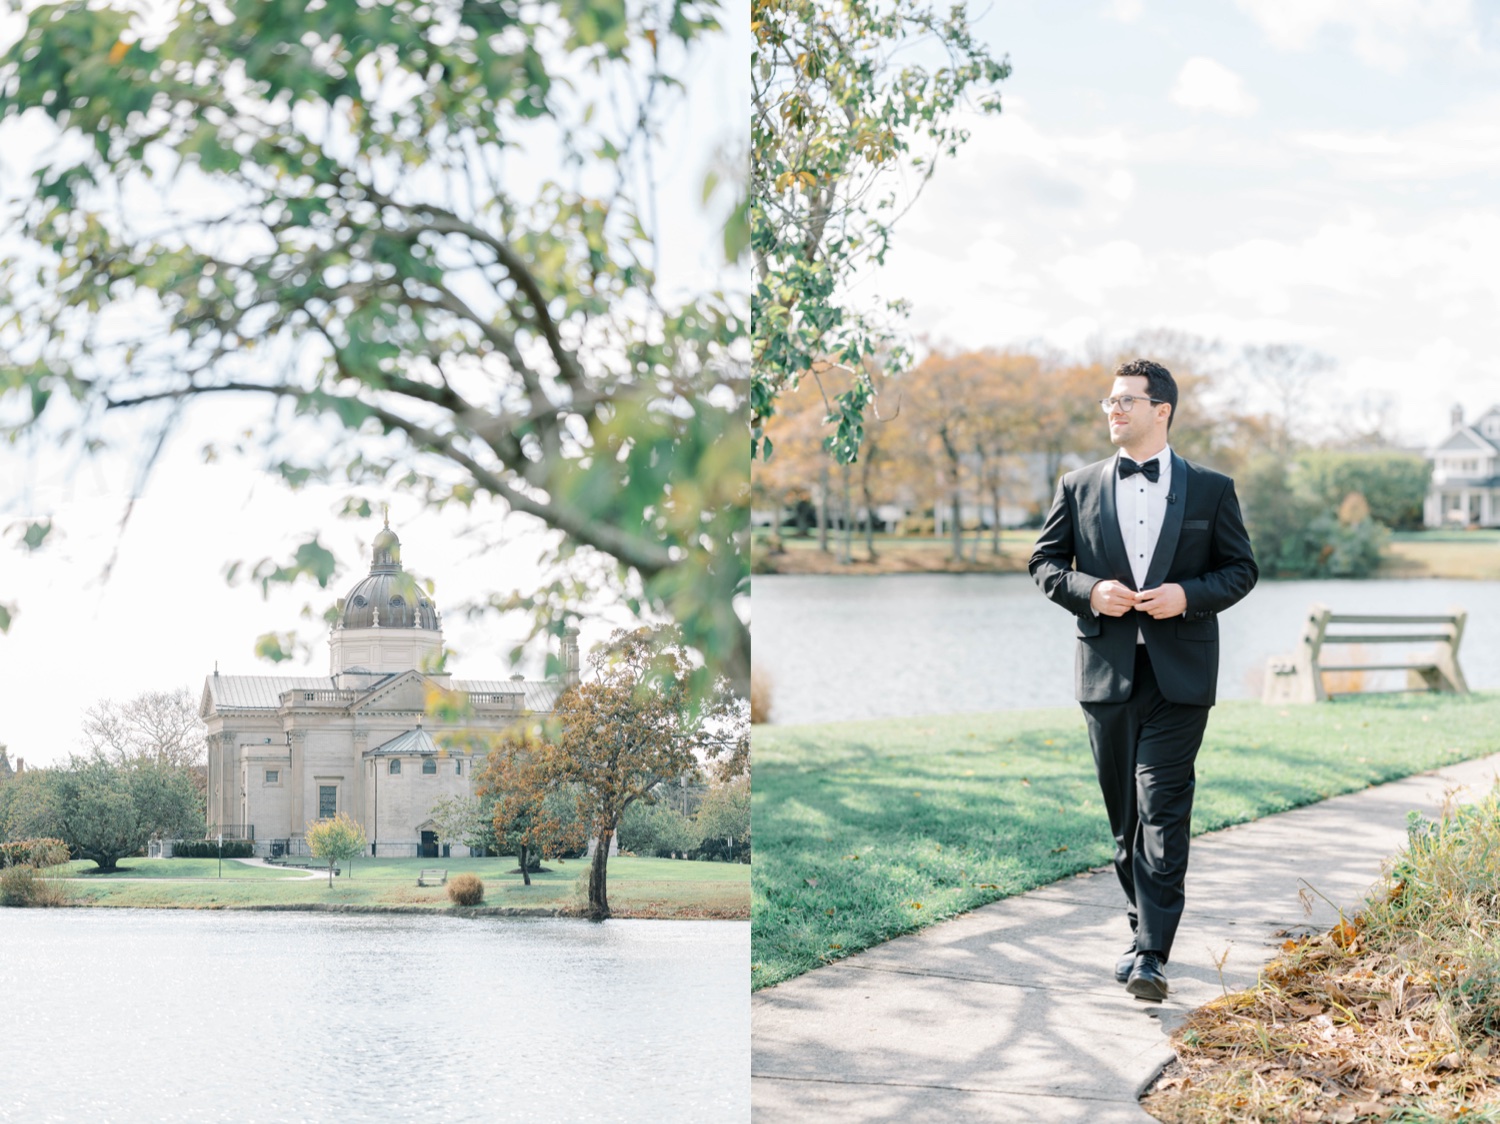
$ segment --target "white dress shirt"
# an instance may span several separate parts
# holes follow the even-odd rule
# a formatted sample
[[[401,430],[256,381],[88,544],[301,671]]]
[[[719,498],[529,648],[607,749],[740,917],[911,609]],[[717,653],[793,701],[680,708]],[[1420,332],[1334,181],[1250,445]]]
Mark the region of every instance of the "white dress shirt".
[[[1153,483],[1140,473],[1122,479],[1118,473],[1118,460],[1124,453],[1117,454],[1117,462],[1114,470],[1117,516],[1122,539],[1126,548],[1137,590],[1142,590],[1166,514],[1171,480],[1171,455],[1169,446],[1139,463],[1148,464],[1155,460],[1161,464],[1158,479]],[[1144,643],[1143,635],[1138,628],[1137,643]]]

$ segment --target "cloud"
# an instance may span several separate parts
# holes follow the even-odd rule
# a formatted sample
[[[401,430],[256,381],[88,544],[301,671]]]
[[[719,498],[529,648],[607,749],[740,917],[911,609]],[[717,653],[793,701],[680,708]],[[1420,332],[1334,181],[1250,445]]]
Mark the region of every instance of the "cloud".
[[[1479,41],[1472,0],[1238,0],[1239,6],[1259,24],[1275,47],[1290,50],[1307,50],[1324,30],[1338,29],[1349,33],[1354,54],[1371,66],[1394,72],[1405,67],[1413,42],[1425,39],[1454,41],[1472,50]]]
[[[1427,181],[1473,174],[1500,171],[1500,97],[1490,96],[1458,107],[1442,118],[1430,120],[1402,129],[1351,131],[1326,130],[1291,133],[1290,139],[1300,147],[1322,153],[1339,162],[1346,174],[1359,179],[1414,180]]]
[[[1234,116],[1248,116],[1254,113],[1258,103],[1245,87],[1240,76],[1215,60],[1201,56],[1190,59],[1183,67],[1170,95],[1174,102],[1192,110],[1216,112]]]
[[[1321,226],[1300,242],[1254,238],[1204,256],[1196,265],[1222,293],[1254,304],[1263,313],[1277,315],[1292,309],[1312,289],[1368,308],[1403,308],[1409,316],[1431,323],[1493,316],[1500,299],[1500,279],[1492,265],[1500,256],[1500,216],[1488,210],[1447,213],[1440,219],[1402,230],[1380,223],[1373,214],[1362,212]]]
[[[1047,270],[1070,295],[1085,303],[1097,305],[1103,303],[1108,291],[1121,288],[1132,288],[1147,284],[1155,271],[1140,248],[1135,243],[1123,240],[1114,240],[1084,252],[1064,255]]]
[[[1132,23],[1139,19],[1144,11],[1144,0],[1109,0],[1105,9],[1106,17],[1122,23]]]

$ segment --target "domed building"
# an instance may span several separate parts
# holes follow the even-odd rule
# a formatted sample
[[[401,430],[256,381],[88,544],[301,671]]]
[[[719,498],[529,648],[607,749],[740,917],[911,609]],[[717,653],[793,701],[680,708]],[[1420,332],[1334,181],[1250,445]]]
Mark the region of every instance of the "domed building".
[[[210,836],[254,839],[258,853],[303,852],[307,824],[343,812],[361,824],[376,856],[438,855],[439,845],[431,812],[441,798],[473,794],[473,772],[483,757],[461,744],[445,745],[442,733],[464,730],[498,732],[525,716],[548,712],[565,685],[578,682],[577,630],[569,630],[562,644],[563,680],[459,680],[440,670],[443,647],[440,612],[430,596],[401,566],[401,542],[387,524],[374,539],[370,571],[341,600],[329,636],[330,666],[328,677],[222,675],[216,670],[205,682],[200,711],[208,729],[207,819]],[[457,693],[467,705],[462,723],[427,719],[428,698],[437,690]],[[451,854],[467,854],[466,848],[453,843]]]

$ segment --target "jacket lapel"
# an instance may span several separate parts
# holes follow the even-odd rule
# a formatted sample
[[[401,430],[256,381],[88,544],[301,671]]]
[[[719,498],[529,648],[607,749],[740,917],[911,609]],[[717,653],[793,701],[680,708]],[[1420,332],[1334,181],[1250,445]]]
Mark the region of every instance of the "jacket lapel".
[[[1145,588],[1153,589],[1161,585],[1174,557],[1183,523],[1187,500],[1189,479],[1189,469],[1187,463],[1173,451],[1171,458],[1171,480],[1168,503],[1160,532],[1145,579]]]
[[[1112,457],[1103,462],[1099,486],[1100,490],[1101,529],[1105,551],[1113,576],[1132,590],[1136,588],[1127,553],[1120,530],[1117,510],[1115,481],[1117,457]]]

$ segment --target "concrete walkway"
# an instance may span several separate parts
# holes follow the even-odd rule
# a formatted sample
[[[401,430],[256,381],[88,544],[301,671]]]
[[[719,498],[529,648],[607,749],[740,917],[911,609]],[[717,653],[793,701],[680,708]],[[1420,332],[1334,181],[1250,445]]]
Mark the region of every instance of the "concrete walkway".
[[[916,1121],[1149,1122],[1135,1096],[1173,1054],[1166,1038],[1187,1012],[1221,993],[1251,985],[1286,933],[1328,928],[1338,920],[1334,908],[1315,896],[1310,914],[1298,898],[1306,883],[1345,909],[1357,908],[1385,861],[1404,845],[1407,810],[1436,814],[1449,788],[1468,801],[1486,794],[1500,773],[1500,753],[1194,839],[1184,916],[1168,971],[1173,995],[1162,1005],[1137,1002],[1112,980],[1113,963],[1129,941],[1122,894],[1112,871],[1084,875],[998,902],[755,994],[752,1005],[753,1111],[755,1121]]]

